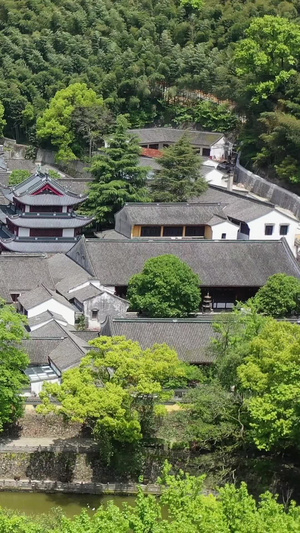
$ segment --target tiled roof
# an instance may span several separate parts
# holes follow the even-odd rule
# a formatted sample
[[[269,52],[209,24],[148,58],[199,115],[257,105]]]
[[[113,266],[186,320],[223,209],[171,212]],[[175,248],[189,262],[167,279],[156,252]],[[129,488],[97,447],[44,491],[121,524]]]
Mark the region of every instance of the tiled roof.
[[[16,226],[26,228],[79,228],[92,223],[93,217],[80,216],[73,214],[69,216],[66,213],[65,216],[49,216],[42,214],[39,216],[19,216],[15,215],[6,217]]]
[[[166,254],[173,254],[189,264],[199,276],[203,286],[212,287],[259,287],[265,284],[270,275],[281,272],[300,278],[300,267],[284,239],[279,241],[223,240],[219,241],[201,240],[161,240],[134,239],[122,241],[94,240],[86,240],[82,237],[67,255],[77,262],[91,274],[95,276],[103,285],[118,286],[126,286],[133,274],[141,272],[146,261],[150,258]]]
[[[47,260],[48,268],[53,280],[55,285],[63,280],[68,288],[76,287],[77,280],[81,275],[81,279],[87,280],[91,277],[87,275],[85,270],[78,265],[63,253],[57,253],[50,256]]]
[[[49,358],[61,372],[78,365],[88,350],[87,341],[79,336],[76,331],[71,331],[69,327],[64,327],[54,320],[30,333],[31,339],[24,341],[28,347],[26,351],[29,355],[31,360],[31,364],[43,364],[47,363]]]
[[[224,136],[222,133],[216,133],[192,130],[184,130],[172,128],[144,128],[140,129],[134,129],[128,130],[139,138],[140,144],[163,143],[161,142],[170,143],[175,143],[185,134],[187,134],[191,143],[196,146],[210,147],[218,141]]]
[[[75,309],[64,297],[49,289],[44,286],[39,286],[31,291],[26,292],[20,295],[18,299],[19,303],[24,307],[24,309],[28,310],[38,305],[53,299],[72,310],[75,311]]]
[[[103,291],[93,285],[89,284],[88,286],[68,294],[73,297],[71,298],[76,298],[79,302],[83,303],[84,301],[95,297],[101,295]]]
[[[140,156],[139,161],[139,166],[144,167],[150,167],[150,169],[155,170],[160,170],[161,168],[161,166],[156,159]]]
[[[161,150],[154,149],[148,148],[143,148],[142,151],[142,156],[144,156],[150,158],[159,158],[163,156],[163,154]]]
[[[116,215],[118,218],[119,213],[125,212],[132,224],[143,225],[169,225],[176,225],[178,224],[187,225],[208,224],[214,215],[219,215],[226,219],[222,209],[219,204],[203,203],[195,204],[197,203],[131,203],[125,205]]]
[[[216,336],[211,319],[178,319],[174,320],[170,319],[114,319],[108,318],[100,333],[103,335],[116,336],[123,335],[132,340],[139,342],[143,349],[150,348],[156,343],[160,344],[165,343],[176,350],[181,360],[191,363],[210,363],[214,361],[212,354],[208,350],[212,338]]]
[[[218,203],[223,207],[223,211],[226,216],[246,223],[272,212],[276,207],[268,202],[264,202],[248,197],[241,193],[228,191],[215,186],[210,185],[208,189],[198,197],[190,200],[190,203],[195,203],[198,205],[201,203]]]
[[[19,293],[33,289],[38,285],[43,284],[52,289],[54,285],[49,269],[47,256],[40,254],[36,254],[0,253],[0,277],[2,284],[6,287],[6,291],[10,293]]]
[[[76,240],[74,239],[68,239],[56,238],[59,240],[55,240],[44,238],[46,239],[23,238],[24,239],[0,239],[1,243],[6,250],[13,252],[18,252],[23,254],[40,253],[66,253],[73,247]]]

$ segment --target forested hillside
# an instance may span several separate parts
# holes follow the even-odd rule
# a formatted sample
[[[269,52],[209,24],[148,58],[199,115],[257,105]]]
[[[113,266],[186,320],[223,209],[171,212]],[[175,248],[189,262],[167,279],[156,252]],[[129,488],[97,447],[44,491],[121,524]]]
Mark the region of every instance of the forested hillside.
[[[165,87],[171,96],[183,89],[198,89],[236,102],[238,115],[248,117],[240,137],[244,142],[244,160],[250,165],[255,164],[266,172],[276,173],[287,180],[298,181],[299,141],[298,62],[300,57],[298,25],[300,5],[298,1],[258,0],[205,1],[197,0],[122,0],[115,2],[108,0],[0,0],[0,99],[5,107],[6,135],[36,143],[35,123],[56,92],[76,82],[84,82],[102,97],[113,115],[129,113],[132,126],[148,124],[193,121],[204,127],[209,128],[208,114],[216,114],[217,118],[211,125],[225,130],[236,125],[234,120],[223,126],[217,116],[225,112],[213,106],[209,109],[187,107],[162,98]],[[259,52],[246,43],[244,49],[238,48],[241,39],[253,40],[268,56],[270,48],[266,35],[278,46],[282,43],[288,46],[287,62],[292,75],[279,76],[281,68],[286,72],[284,61],[278,63],[278,71],[270,65],[265,57],[260,57],[260,65],[264,64],[266,69],[258,69],[254,61]],[[265,22],[248,37],[245,32],[253,20],[264,15],[285,17],[286,27],[278,21],[280,32],[276,34],[271,23]],[[257,95],[255,91],[255,83],[271,83],[273,78],[277,80],[274,86]],[[279,132],[275,139],[269,135],[275,126]],[[282,153],[277,149],[280,142],[285,145]],[[262,28],[269,27],[264,36]],[[277,114],[260,116],[265,112]],[[282,103],[283,98],[289,101]]]

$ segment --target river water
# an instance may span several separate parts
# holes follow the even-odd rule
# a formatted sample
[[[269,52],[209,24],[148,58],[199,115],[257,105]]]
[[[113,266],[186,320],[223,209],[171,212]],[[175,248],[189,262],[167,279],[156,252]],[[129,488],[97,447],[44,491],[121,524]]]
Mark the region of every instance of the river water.
[[[124,501],[130,504],[134,503],[134,496],[124,496],[110,495],[104,496],[84,494],[40,493],[12,492],[0,492],[0,507],[4,507],[16,511],[30,515],[49,513],[53,507],[60,507],[66,516],[71,517],[85,509],[90,513],[102,504],[106,504],[109,500],[113,500],[116,505],[121,506]]]

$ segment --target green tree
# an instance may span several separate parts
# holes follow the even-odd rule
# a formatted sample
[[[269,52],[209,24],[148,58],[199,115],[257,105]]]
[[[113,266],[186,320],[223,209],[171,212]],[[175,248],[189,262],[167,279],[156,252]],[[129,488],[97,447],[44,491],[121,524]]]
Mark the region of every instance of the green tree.
[[[113,116],[109,110],[103,106],[99,106],[83,107],[79,107],[74,110],[72,121],[75,124],[76,130],[88,143],[88,153],[90,159],[92,156],[92,151],[96,143],[102,140],[104,136],[111,132],[114,120]]]
[[[158,173],[151,184],[152,197],[154,201],[167,202],[183,202],[188,200],[192,197],[198,196],[207,189],[207,184],[201,176],[201,159],[195,152],[188,138],[188,134],[184,134],[178,142],[164,150],[163,156],[157,160],[162,168]]]
[[[42,393],[43,405],[40,410],[45,413],[52,411],[62,414],[72,420],[83,422],[91,427],[96,438],[110,446],[111,441],[134,443],[151,432],[155,403],[159,402],[164,395],[163,388],[172,379],[185,377],[186,373],[186,366],[179,361],[177,353],[166,345],[154,345],[152,349],[143,350],[138,342],[128,340],[124,337],[107,337],[103,336],[94,340],[90,343],[93,348],[81,362],[80,366],[64,373],[62,384],[46,384]],[[59,406],[50,402],[54,399],[58,399]]]
[[[4,117],[5,111],[4,105],[0,102],[0,137],[4,136],[3,135],[4,129],[7,123],[7,122]]]
[[[300,371],[300,330],[298,325],[282,322],[270,319],[258,336],[251,341],[249,352],[242,365],[238,368],[238,372],[242,386],[248,395],[247,405],[250,415],[251,435],[257,447],[264,450],[281,449],[290,446],[299,447],[300,430],[299,425],[300,401],[299,389]]]
[[[114,214],[123,207],[126,202],[147,201],[148,195],[145,186],[147,171],[148,170],[139,166],[139,156],[141,152],[137,138],[128,132],[129,123],[124,116],[118,116],[116,130],[108,139],[108,146],[101,151],[101,153],[93,158],[90,170],[94,177],[94,181],[91,185],[87,207],[88,211],[94,215],[97,222],[104,225],[114,225]]]
[[[23,413],[23,399],[20,395],[23,389],[28,383],[28,377],[23,373],[29,364],[29,358],[20,345],[27,335],[24,325],[28,322],[25,317],[17,313],[14,307],[9,305],[5,305],[2,300],[0,303],[0,360],[1,364],[0,383],[0,431],[3,431],[4,426],[9,423],[16,421]]]
[[[300,313],[300,279],[281,273],[273,275],[269,278],[264,286],[260,288],[253,300],[253,302],[258,312],[277,318],[282,318]]]
[[[58,147],[57,158],[58,161],[68,161],[77,158],[76,153],[76,122],[74,122],[74,114],[76,114],[78,109],[88,108],[92,107],[94,109],[103,107],[103,101],[102,97],[97,96],[96,92],[88,87],[85,83],[74,83],[65,88],[57,92],[50,102],[48,107],[37,121],[37,138],[41,140],[49,140],[54,146]]]
[[[13,170],[9,176],[9,180],[8,184],[11,186],[16,185],[24,181],[30,177],[31,176],[31,172],[27,170],[17,169],[15,170]]]
[[[244,79],[246,90],[253,91],[252,101],[256,104],[274,94],[278,92],[288,81],[291,77],[295,75],[299,66],[300,52],[300,28],[296,23],[292,22],[285,18],[271,15],[266,15],[263,17],[254,19],[246,32],[247,37],[238,44],[235,51],[235,60],[237,68],[237,73],[240,78]]]
[[[198,312],[201,300],[200,287],[200,279],[193,271],[191,267],[174,255],[163,255],[158,257],[149,259],[145,264],[142,272],[133,276],[129,283],[127,296],[133,309],[143,313],[148,316],[158,318],[186,317],[193,313]]]

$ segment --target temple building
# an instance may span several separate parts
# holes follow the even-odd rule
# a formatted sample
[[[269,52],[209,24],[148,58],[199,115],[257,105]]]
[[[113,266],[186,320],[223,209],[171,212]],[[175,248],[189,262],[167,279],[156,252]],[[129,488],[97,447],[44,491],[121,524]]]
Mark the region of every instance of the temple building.
[[[88,196],[76,194],[61,185],[58,180],[51,178],[48,174],[38,170],[35,174],[16,186],[2,187],[2,193],[9,204],[0,206],[0,249],[17,252],[47,252],[52,253],[69,251],[81,234],[82,228],[92,222],[93,217],[79,216],[73,209],[84,202]]]

